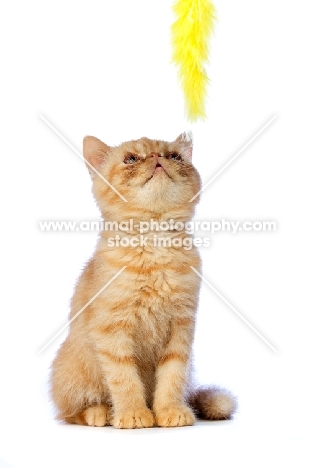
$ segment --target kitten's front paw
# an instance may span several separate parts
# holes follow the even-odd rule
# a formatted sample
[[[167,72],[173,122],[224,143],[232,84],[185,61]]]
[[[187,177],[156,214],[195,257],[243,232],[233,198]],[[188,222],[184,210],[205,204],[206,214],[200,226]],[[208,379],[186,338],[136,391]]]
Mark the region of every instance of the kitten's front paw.
[[[113,420],[113,426],[117,428],[146,428],[153,427],[155,420],[152,412],[148,408],[139,409],[115,414]]]
[[[185,406],[181,406],[177,407],[166,408],[156,412],[156,422],[158,426],[163,427],[173,427],[182,426],[193,425],[195,421],[195,416],[191,409]]]

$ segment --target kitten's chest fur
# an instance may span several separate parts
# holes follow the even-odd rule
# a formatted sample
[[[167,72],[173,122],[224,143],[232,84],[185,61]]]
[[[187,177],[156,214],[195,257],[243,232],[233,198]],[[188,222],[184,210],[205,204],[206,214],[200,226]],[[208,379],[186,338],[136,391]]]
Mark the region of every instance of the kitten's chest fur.
[[[193,317],[196,311],[197,289],[188,279],[193,277],[193,273],[189,266],[196,263],[198,257],[195,251],[188,252],[179,250],[153,248],[155,249],[124,249],[118,252],[118,257],[123,263],[118,264],[114,251],[104,251],[102,261],[106,268],[121,267],[125,264],[126,268],[115,283],[119,282],[118,295],[110,296],[113,306],[114,313],[119,316],[120,320],[125,319],[131,323],[137,358],[141,357],[149,362],[159,360],[162,350],[169,340],[172,320]]]
[[[138,360],[147,362],[148,364],[157,363],[161,356],[161,351],[169,340],[170,332],[170,318],[168,314],[165,314],[160,311],[156,311],[151,307],[139,307],[135,313],[135,326],[133,331],[133,335],[135,346],[135,353]]]
[[[174,319],[178,312],[174,309],[171,299],[176,288],[175,284],[176,280],[171,273],[155,269],[148,274],[132,275],[134,287],[131,291],[131,296],[128,303],[128,318],[134,325],[133,330],[135,346],[138,358],[140,355],[151,360],[156,360],[160,355],[161,350],[165,345],[169,339],[171,321]]]

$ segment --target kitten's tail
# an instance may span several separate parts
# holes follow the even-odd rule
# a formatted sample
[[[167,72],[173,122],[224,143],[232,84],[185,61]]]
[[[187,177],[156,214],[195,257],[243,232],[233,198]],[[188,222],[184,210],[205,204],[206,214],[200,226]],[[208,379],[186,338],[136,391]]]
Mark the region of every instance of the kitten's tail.
[[[209,420],[222,420],[231,419],[237,408],[237,399],[229,391],[218,387],[214,386],[212,387],[200,387],[194,390],[190,396],[189,403],[198,418]]]

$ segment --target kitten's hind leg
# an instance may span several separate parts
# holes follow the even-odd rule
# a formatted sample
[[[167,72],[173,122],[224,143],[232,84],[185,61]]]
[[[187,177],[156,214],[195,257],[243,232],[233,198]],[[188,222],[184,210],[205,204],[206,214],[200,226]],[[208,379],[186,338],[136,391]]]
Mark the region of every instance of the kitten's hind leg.
[[[106,425],[107,414],[107,410],[110,400],[107,387],[104,382],[101,371],[95,359],[93,354],[86,344],[83,344],[83,355],[79,347],[75,345],[81,341],[72,342],[68,337],[59,350],[51,368],[50,392],[52,399],[58,411],[57,419],[66,421],[70,423],[89,425]]]
[[[110,409],[107,404],[102,404],[97,406],[91,406],[85,409],[85,410],[74,416],[66,417],[64,418],[66,422],[74,424],[78,424],[98,427],[102,427],[110,424]]]

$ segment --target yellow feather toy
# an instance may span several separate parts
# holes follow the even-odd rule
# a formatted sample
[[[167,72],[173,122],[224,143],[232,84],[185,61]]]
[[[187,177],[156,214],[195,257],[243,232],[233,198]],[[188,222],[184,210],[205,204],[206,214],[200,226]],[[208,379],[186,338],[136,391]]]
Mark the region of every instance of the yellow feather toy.
[[[186,114],[189,121],[193,122],[206,117],[205,110],[206,87],[208,82],[208,78],[204,67],[205,63],[208,59],[209,53],[208,41],[212,33],[215,16],[215,8],[210,0],[178,0],[172,7],[177,18],[171,27],[172,45],[173,50],[172,59],[179,69],[179,76],[183,90],[185,101]]]

